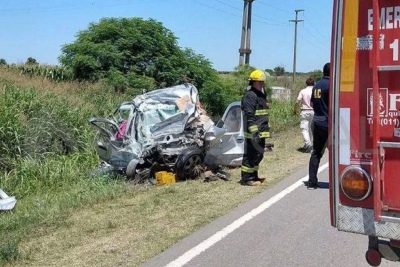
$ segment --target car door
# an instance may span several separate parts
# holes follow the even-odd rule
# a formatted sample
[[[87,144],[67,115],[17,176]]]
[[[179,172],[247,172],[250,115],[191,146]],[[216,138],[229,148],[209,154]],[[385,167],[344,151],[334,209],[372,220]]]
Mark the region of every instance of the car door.
[[[125,144],[124,139],[129,138],[132,125],[128,118],[132,117],[132,105],[126,104],[124,103],[115,111],[112,119],[100,118],[89,118],[88,123],[98,130],[95,140],[95,148],[100,158],[110,164],[113,161],[119,161],[122,157],[120,152]],[[117,160],[113,160],[114,157]]]
[[[215,139],[211,141],[207,149],[206,158],[206,162],[209,161],[217,165],[232,166],[232,167],[241,166],[243,151],[244,153],[244,139],[242,117],[242,111],[239,101],[230,104],[227,108],[222,118],[214,128],[214,132],[217,133]],[[217,134],[222,132],[224,134]]]

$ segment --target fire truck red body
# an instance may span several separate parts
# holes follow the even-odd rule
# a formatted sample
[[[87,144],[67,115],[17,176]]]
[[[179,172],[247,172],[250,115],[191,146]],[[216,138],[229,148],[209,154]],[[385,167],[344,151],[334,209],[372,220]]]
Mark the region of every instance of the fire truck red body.
[[[334,0],[331,65],[330,122],[329,154],[330,166],[330,192],[331,224],[339,230],[367,235],[369,240],[366,256],[368,263],[377,267],[383,258],[393,261],[399,261],[400,257],[400,0]]]

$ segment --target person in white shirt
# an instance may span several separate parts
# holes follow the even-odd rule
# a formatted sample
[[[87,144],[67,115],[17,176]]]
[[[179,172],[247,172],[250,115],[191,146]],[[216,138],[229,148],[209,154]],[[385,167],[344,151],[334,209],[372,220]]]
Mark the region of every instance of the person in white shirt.
[[[312,89],[314,85],[314,80],[311,78],[307,78],[306,83],[307,87],[300,91],[294,105],[294,114],[297,114],[299,106],[301,102],[300,125],[301,133],[303,137],[304,145],[298,150],[308,153],[312,151],[312,124],[314,113],[313,108],[310,104],[310,101],[312,93]]]

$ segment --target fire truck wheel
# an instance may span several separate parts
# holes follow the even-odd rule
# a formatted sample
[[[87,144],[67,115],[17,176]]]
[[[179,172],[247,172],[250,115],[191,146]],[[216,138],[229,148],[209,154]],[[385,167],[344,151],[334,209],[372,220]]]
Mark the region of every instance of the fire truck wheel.
[[[188,147],[179,155],[176,161],[175,167],[178,180],[182,180],[195,178],[199,173],[196,171],[199,166],[203,163],[204,157],[203,152],[200,148],[196,147]]]
[[[365,255],[366,259],[367,262],[372,266],[379,266],[381,263],[382,256],[378,250],[374,249],[368,249]]]

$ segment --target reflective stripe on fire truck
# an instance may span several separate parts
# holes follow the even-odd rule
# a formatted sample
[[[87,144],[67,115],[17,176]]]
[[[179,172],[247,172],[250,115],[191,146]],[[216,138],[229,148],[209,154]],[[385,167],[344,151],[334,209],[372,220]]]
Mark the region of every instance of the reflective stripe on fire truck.
[[[343,47],[341,79],[340,91],[352,92],[354,91],[354,87],[356,59],[356,50],[358,26],[359,8],[359,0],[352,1],[345,1],[345,18],[346,22],[343,29]]]
[[[350,108],[340,108],[340,116],[339,125],[340,129],[339,134],[340,145],[339,156],[339,164],[346,165],[350,165],[351,152],[350,147],[350,119],[351,121],[350,112]]]

